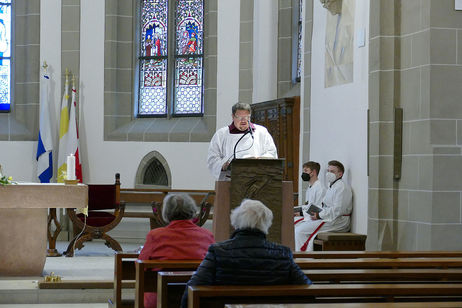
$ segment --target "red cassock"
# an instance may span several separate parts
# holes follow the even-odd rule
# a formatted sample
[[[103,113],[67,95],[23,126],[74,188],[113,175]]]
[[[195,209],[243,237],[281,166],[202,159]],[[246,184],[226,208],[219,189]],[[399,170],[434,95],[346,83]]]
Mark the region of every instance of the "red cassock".
[[[179,259],[203,259],[207,252],[209,245],[215,242],[213,235],[211,232],[204,228],[199,227],[190,220],[177,220],[171,222],[168,226],[154,229],[149,232],[146,238],[146,241],[138,259],[143,260],[150,260],[154,259],[158,260]],[[145,293],[144,300],[144,304],[146,308],[156,307],[157,301],[157,293]]]

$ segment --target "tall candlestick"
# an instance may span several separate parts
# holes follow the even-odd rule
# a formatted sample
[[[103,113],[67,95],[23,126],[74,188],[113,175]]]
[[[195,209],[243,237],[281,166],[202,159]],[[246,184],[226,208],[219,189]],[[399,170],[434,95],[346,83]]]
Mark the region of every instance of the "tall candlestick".
[[[72,154],[70,154],[67,158],[67,180],[74,180],[76,179],[75,172],[75,156]]]

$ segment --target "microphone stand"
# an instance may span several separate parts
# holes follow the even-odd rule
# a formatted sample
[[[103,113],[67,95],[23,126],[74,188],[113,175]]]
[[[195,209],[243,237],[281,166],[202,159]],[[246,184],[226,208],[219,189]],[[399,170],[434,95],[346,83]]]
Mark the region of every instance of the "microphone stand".
[[[250,126],[249,125],[249,129],[239,138],[234,147],[233,152],[233,158],[227,168],[227,170],[230,170],[230,167],[233,160],[236,159],[236,150],[237,146],[239,143],[244,137],[245,136],[252,131],[251,130]]]

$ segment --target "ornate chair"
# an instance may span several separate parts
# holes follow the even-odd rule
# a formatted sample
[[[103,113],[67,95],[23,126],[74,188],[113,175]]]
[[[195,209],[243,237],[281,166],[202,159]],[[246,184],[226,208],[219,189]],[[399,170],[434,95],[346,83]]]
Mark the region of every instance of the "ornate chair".
[[[84,247],[83,243],[95,239],[104,239],[106,246],[116,251],[122,251],[120,244],[106,233],[117,226],[123,217],[125,209],[125,202],[120,200],[120,173],[115,174],[115,184],[110,185],[100,184],[88,184],[88,217],[85,218],[84,214],[77,214],[75,209],[68,209],[68,215],[73,224],[74,230],[79,230],[82,232],[76,234],[69,244],[67,249],[64,253],[69,257],[74,256],[74,248],[80,249]]]
[[[196,225],[201,226],[206,222],[209,217],[210,212],[212,205],[211,203],[207,201],[210,196],[214,195],[214,192],[209,192],[202,200],[198,206],[200,210],[197,217],[192,220]],[[162,204],[154,201],[151,205],[153,211],[154,217],[151,221],[151,229],[163,227],[169,224],[163,220],[162,214]]]

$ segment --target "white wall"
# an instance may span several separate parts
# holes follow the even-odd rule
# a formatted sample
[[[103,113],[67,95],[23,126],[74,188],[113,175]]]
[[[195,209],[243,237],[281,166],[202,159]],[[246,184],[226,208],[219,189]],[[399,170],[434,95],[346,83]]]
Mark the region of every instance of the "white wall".
[[[230,124],[232,120],[232,114],[231,107],[238,101],[239,93],[239,38],[240,16],[240,1],[218,0],[218,26],[217,24],[218,31],[217,54],[218,52],[217,67],[217,129]]]
[[[277,55],[278,33],[278,1],[254,0],[254,14],[253,37],[253,95],[252,102],[255,103],[277,99]]]
[[[149,152],[155,150],[159,152],[166,158],[172,173],[172,188],[205,189],[214,189],[214,181],[206,166],[208,143],[124,142],[112,142],[104,141],[103,134],[104,124],[103,119],[104,109],[104,1],[81,0],[80,67],[80,82],[77,89],[81,112],[80,125],[80,136],[81,158],[83,165],[84,181],[88,183],[113,182],[115,172],[121,172],[122,187],[134,187],[137,168],[140,161]],[[239,1],[218,0],[218,58],[217,97],[218,101],[217,112],[217,127],[228,125],[231,120],[231,106],[238,100],[238,84],[239,52],[229,46],[239,46],[239,13]],[[54,127],[56,149],[58,137],[57,126],[62,95],[60,75],[61,69],[61,0],[41,0],[41,60],[47,60],[53,84],[51,91]],[[15,180],[37,182],[35,154],[37,142],[0,142],[0,162],[6,174],[13,176]]]
[[[341,161],[346,167],[345,178],[352,187],[353,193],[353,204],[352,231],[367,234],[367,226],[368,179],[367,174],[367,120],[368,98],[368,41],[365,47],[357,48],[358,31],[364,30],[366,39],[368,37],[369,21],[369,0],[357,0],[355,12],[354,74],[354,82],[329,88],[324,88],[324,64],[326,21],[327,10],[323,8],[319,1],[314,1],[314,9],[312,49],[311,113],[310,159],[321,163],[322,168],[321,175],[323,181],[328,161],[335,159]]]
[[[41,23],[40,36],[41,37],[40,56],[40,66],[46,61],[48,66],[48,74],[50,78],[50,94],[51,100],[49,101],[50,111],[50,118],[52,130],[56,132],[53,136],[53,144],[56,145],[58,139],[57,120],[59,116],[59,100],[61,83],[60,78],[61,62],[60,49],[55,46],[61,46],[61,0],[40,0]],[[24,182],[37,182],[36,165],[36,160],[37,142],[29,141],[0,141],[0,162],[6,175],[12,176],[14,180]],[[44,46],[53,46],[54,48],[46,47]]]

